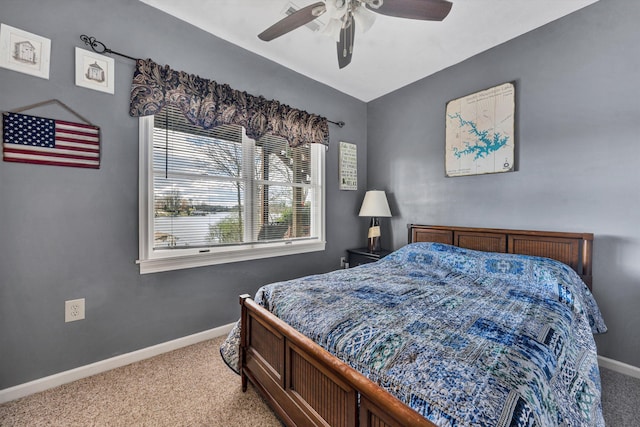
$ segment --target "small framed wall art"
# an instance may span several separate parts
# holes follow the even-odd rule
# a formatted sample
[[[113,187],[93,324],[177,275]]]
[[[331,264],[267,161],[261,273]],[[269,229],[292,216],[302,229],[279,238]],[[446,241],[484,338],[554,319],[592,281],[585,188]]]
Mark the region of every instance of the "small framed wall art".
[[[51,41],[48,39],[10,26],[3,23],[0,26],[0,67],[9,69],[45,79],[49,79],[49,73]]]
[[[515,135],[515,88],[514,83],[509,82],[450,101],[446,104],[445,167],[445,173],[447,177],[488,174],[514,171]]]
[[[76,85],[87,88],[108,93],[114,94],[114,71],[115,67],[113,58],[109,57],[93,52],[76,47],[75,52],[76,71],[75,73]]]
[[[344,142],[339,142],[339,170],[340,190],[357,190],[357,148],[356,144]]]

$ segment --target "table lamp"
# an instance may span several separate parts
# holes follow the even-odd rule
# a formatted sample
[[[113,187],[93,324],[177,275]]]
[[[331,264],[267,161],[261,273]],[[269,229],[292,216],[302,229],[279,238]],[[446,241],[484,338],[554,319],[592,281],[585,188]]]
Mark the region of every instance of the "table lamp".
[[[380,190],[371,190],[366,192],[359,214],[362,217],[371,217],[370,226],[368,232],[368,243],[367,247],[369,252],[375,252],[380,251],[380,241],[381,233],[379,221],[379,217],[392,217],[389,207],[385,192]]]

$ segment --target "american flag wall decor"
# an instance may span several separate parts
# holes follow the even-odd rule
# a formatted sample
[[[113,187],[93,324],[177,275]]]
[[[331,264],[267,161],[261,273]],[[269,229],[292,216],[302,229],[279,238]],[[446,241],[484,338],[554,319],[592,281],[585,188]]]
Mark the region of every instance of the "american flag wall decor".
[[[9,112],[4,112],[3,117],[3,161],[62,166],[66,166],[98,169],[100,166],[100,128],[92,125],[57,120]]]

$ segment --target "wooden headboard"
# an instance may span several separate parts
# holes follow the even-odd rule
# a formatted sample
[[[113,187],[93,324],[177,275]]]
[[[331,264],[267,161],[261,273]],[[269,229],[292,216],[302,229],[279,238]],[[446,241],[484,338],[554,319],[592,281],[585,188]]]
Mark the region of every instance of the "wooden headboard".
[[[542,231],[483,228],[436,226],[409,224],[409,243],[420,242],[437,242],[475,250],[530,255],[551,258],[567,264],[577,272],[591,290],[592,284],[592,259],[593,233],[552,232]]]

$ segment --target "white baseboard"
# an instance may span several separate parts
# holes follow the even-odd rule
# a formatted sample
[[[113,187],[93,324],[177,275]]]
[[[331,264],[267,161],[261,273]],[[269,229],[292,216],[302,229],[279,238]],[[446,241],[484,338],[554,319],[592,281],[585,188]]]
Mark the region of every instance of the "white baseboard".
[[[621,362],[601,356],[598,356],[598,362],[599,366],[621,373],[625,375],[640,379],[640,368]]]
[[[229,333],[235,323],[222,326],[184,337],[114,357],[59,373],[5,389],[0,390],[0,404],[23,397],[71,382],[149,358],[184,347],[221,336]]]

